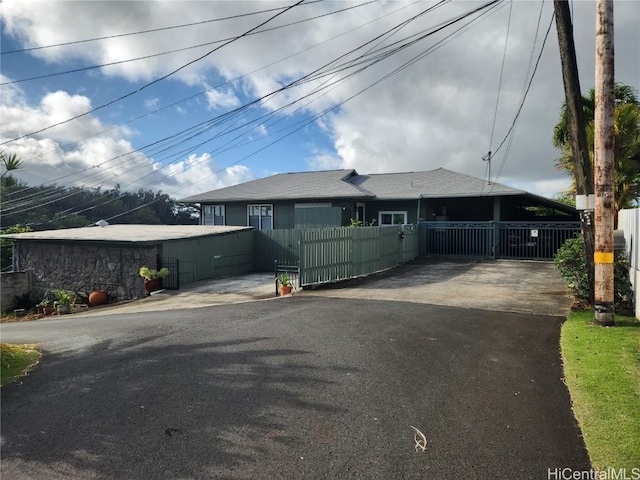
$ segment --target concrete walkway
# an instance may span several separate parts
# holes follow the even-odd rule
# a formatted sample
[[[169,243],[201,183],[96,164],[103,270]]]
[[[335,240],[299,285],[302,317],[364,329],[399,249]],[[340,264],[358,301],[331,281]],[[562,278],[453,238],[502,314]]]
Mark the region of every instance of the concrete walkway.
[[[182,309],[199,308],[207,306],[241,303],[275,298],[275,279],[273,273],[256,273],[216,280],[206,280],[186,285],[179,290],[162,290],[142,299],[90,308],[90,310],[77,314],[84,316],[97,316],[128,313],[160,311],[175,309]]]
[[[566,316],[574,300],[552,262],[515,261],[499,260],[494,261],[433,259],[420,257],[413,262],[374,276],[303,291],[305,295],[345,298],[387,300],[507,312]]]

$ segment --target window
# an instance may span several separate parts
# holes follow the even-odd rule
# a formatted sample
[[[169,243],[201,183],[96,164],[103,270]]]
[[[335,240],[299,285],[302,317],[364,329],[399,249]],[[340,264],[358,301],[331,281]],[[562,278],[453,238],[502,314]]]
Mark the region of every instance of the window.
[[[379,225],[401,225],[407,223],[407,211],[380,211],[379,214]]]
[[[205,205],[203,208],[203,225],[225,225],[225,209],[224,205]]]
[[[366,222],[365,217],[365,206],[364,202],[357,202],[356,205],[356,220],[363,222]]]
[[[273,229],[273,209],[272,205],[250,205],[247,207],[248,217],[248,225],[260,230],[269,230]]]

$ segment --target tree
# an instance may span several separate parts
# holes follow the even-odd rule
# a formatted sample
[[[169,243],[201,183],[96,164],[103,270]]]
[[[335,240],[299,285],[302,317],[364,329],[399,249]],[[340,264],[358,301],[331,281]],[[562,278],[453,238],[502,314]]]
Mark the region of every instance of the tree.
[[[0,268],[3,272],[11,270],[13,265],[13,245],[16,241],[5,238],[0,238]],[[23,233],[32,231],[31,228],[20,225],[15,225],[3,230],[0,233],[4,234]]]
[[[23,165],[23,161],[14,153],[10,154],[4,151],[0,151],[0,161],[5,170],[0,175],[0,186],[4,188],[9,187],[16,185],[16,179],[8,172],[20,169]]]
[[[615,168],[614,179],[615,206],[618,211],[622,209],[631,207],[640,197],[640,104],[637,93],[632,87],[617,82],[614,89],[615,102],[614,121]],[[573,168],[574,170],[567,119],[566,105],[562,106],[559,120],[554,129],[553,144],[562,150],[562,155],[555,164],[562,170],[566,170],[574,179]],[[588,95],[583,96],[583,111],[588,123],[586,127],[591,160],[593,164],[594,137],[595,91],[592,87]],[[575,195],[575,184],[573,190]]]

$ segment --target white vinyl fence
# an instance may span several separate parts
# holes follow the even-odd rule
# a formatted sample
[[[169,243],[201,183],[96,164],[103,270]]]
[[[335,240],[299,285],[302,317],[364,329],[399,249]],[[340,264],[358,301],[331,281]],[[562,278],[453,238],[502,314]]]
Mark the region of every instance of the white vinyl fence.
[[[640,208],[623,210],[619,212],[618,221],[618,228],[623,230],[625,239],[625,249],[631,265],[630,270],[630,276],[634,294],[635,316],[640,319]]]

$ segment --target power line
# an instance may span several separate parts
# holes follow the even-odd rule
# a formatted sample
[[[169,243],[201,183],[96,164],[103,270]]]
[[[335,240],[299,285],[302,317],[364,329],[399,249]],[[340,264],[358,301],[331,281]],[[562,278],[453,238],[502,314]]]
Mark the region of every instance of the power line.
[[[68,70],[40,75],[26,78],[8,81],[0,83],[0,86],[21,83],[48,78],[86,71],[133,62],[186,51],[221,43],[236,39],[238,37],[228,37],[222,39],[167,51],[133,58],[129,59],[94,65]],[[251,36],[285,28],[291,26],[297,25],[321,18],[325,17],[375,3],[378,0],[370,0],[361,4],[343,8],[335,11],[323,14],[289,23],[252,32],[245,36]],[[314,0],[314,3],[323,0]],[[279,9],[270,9],[274,11]]]
[[[490,137],[489,147],[487,156],[482,158],[488,162],[488,183],[491,183],[491,177],[492,145],[497,117],[502,84],[507,51],[513,5],[513,0],[510,0],[509,4],[510,6],[508,15],[507,28],[505,38],[504,47],[499,79],[497,95]]]
[[[370,24],[397,13],[413,4],[408,4],[391,12],[389,12],[374,20],[369,21],[355,28],[346,31],[328,40],[302,50],[277,61],[231,80],[215,87],[216,88],[235,81],[269,67],[294,56],[306,52],[311,49],[328,42],[336,39]],[[215,120],[218,122],[225,116],[220,116],[196,125],[188,129],[160,140],[105,161],[100,164],[87,167],[77,172],[62,176],[51,181],[57,181],[98,168],[109,162],[146,149],[153,145],[158,144],[169,139],[185,134],[197,127],[200,127]],[[124,125],[145,117],[154,113],[195,97],[207,92],[203,91],[196,94],[161,108],[152,111],[144,115],[139,116],[122,124]],[[10,192],[4,197],[10,196],[27,191],[30,192],[34,190],[30,187],[26,187],[15,192]],[[9,204],[26,200],[26,197],[23,197],[8,203]],[[79,143],[79,141],[68,143],[61,148],[64,148]],[[46,191],[37,193],[38,198],[46,195]],[[100,185],[100,178],[96,179],[94,174],[92,180],[98,180],[94,185]],[[109,129],[104,130],[98,134],[103,133],[118,126],[114,126]],[[99,175],[104,177],[104,173]],[[95,136],[93,135],[87,138]]]
[[[259,68],[248,73],[240,75],[230,80],[229,80],[210,88],[217,89],[252,75],[258,72],[301,54],[306,53],[311,50],[325,44],[336,40],[346,35],[385,18],[395,14],[421,1],[422,0],[415,0],[415,1],[356,27],[343,32],[330,38],[292,54],[286,56],[265,66]],[[61,146],[63,150],[79,143],[83,141],[97,136],[119,127],[124,126],[146,117],[197,97],[207,93],[207,89],[194,94],[157,109],[152,110],[120,124],[114,125],[106,129],[84,138],[75,142],[69,142]],[[93,169],[96,167],[92,166],[70,174],[52,179],[51,182],[56,182]],[[28,187],[16,191],[4,193],[4,197],[11,196],[26,190],[32,187]],[[42,153],[31,158],[33,159],[40,158],[46,153]],[[143,150],[147,146],[134,150],[130,153]]]
[[[1,146],[23,138],[46,131],[54,127],[59,126],[92,113],[138,93],[147,88],[171,76],[189,66],[203,59],[224,47],[246,36],[252,32],[293,8],[303,3],[306,0],[299,0],[299,1],[254,27],[242,34],[217,47],[203,55],[154,80],[143,85],[135,90],[110,101],[83,113],[75,116],[63,121],[59,122],[10,140],[0,143]]]
[[[334,110],[347,101],[362,93],[372,87],[398,73],[425,56],[430,51],[434,51],[442,46],[447,38],[453,38],[453,36],[457,36],[461,30],[465,28],[478,19],[473,19],[473,20],[460,28],[453,33],[449,35],[444,39],[438,42],[426,51],[407,62],[402,66],[397,68],[393,71],[382,78],[378,80],[359,92],[351,96],[344,101],[320,113],[315,115],[309,120],[304,122],[302,126],[262,148],[248,156],[245,159],[255,155],[261,151],[289,136],[310,123],[315,121],[322,116]],[[271,93],[240,108],[245,108],[274,95],[294,86],[301,85],[303,80],[309,81],[314,78],[319,78],[319,74],[322,73],[325,68],[333,63],[335,64],[340,58],[343,58],[351,52],[348,53],[334,60],[328,64],[293,82]],[[405,43],[403,47],[405,48],[416,43],[418,41],[436,33],[444,28],[461,20],[490,6],[493,8],[496,4],[500,3],[500,0],[496,0],[485,5],[457,17],[450,21],[445,23],[442,27],[430,29],[428,33],[423,35],[418,39]],[[360,72],[385,58],[388,58],[391,54],[396,53],[402,49],[400,48],[395,48],[381,57],[378,55],[373,57],[375,60],[371,63],[350,74],[350,76],[354,75]],[[235,111],[225,113],[225,115],[231,114]],[[299,99],[292,103],[298,102],[302,99]],[[391,31],[399,27],[395,27],[389,31]],[[486,11],[481,14],[484,15]],[[379,36],[375,38],[381,38]],[[243,160],[242,158],[238,162]],[[324,73],[326,76],[326,71]]]
[[[323,112],[316,114],[309,120],[302,125],[286,135],[277,139],[271,143],[225,167],[226,168],[249,158],[298,131],[311,123],[317,121],[320,117],[324,116],[338,108],[345,103],[360,95],[371,88],[385,80],[395,75],[425,56],[425,52],[423,52],[396,69],[357,92],[341,102],[324,110]],[[465,18],[503,1],[501,0],[494,0],[486,4],[458,17],[447,26],[451,25]],[[131,212],[128,211],[114,216],[106,220],[110,220]],[[442,27],[431,33],[433,34],[445,27]],[[138,209],[144,207],[142,206],[135,208]],[[222,169],[214,173],[219,173]]]
[[[0,52],[0,55],[5,55],[18,53],[22,53],[52,48],[99,41],[116,38],[138,35],[188,27],[223,21],[240,18],[286,9],[288,7],[275,7],[275,8],[218,18],[184,24],[138,31],[79,40],[47,45]],[[323,1],[324,0],[310,0],[304,4],[309,5]]]
[[[529,77],[533,65],[535,54],[535,49],[537,45],[538,37],[541,25],[542,15],[544,8],[544,0],[542,0],[540,6],[534,38],[527,66],[526,74],[525,74],[521,92],[521,102],[524,98],[527,90],[527,80]],[[515,128],[514,128],[504,154],[496,177],[496,181],[500,176],[508,158],[513,142],[515,135]]]
[[[221,115],[205,122],[203,122],[183,131],[147,145],[141,148],[119,155],[99,164],[83,169],[84,172],[101,166],[116,159],[125,157],[137,151],[141,151],[150,147],[180,136],[193,130],[196,128],[203,128],[201,132],[195,135],[198,135],[209,129],[224,120],[228,120],[228,118],[237,114],[243,110],[253,105],[261,102],[273,95],[281,92],[298,84],[305,78],[303,77],[271,93],[238,108],[234,110]],[[16,207],[8,209],[14,214],[21,213],[39,207],[37,206],[32,206],[32,207],[24,209],[18,212],[12,211]],[[311,77],[312,75],[329,65],[337,60],[334,60],[323,67],[307,75],[307,77]],[[412,17],[414,19],[436,7],[430,7],[420,14]],[[438,5],[450,0],[442,0]],[[352,52],[348,52],[348,53],[338,58],[342,58]],[[363,47],[361,46],[351,51],[355,51]],[[376,39],[381,37],[383,35],[379,35]],[[181,143],[185,141],[186,140],[182,140]],[[396,12],[400,10],[399,8]],[[396,28],[395,26],[392,30]],[[406,21],[402,23],[408,22]]]
[[[504,138],[496,149],[495,152],[499,151],[507,140],[514,129],[518,120],[526,99],[539,65],[549,33],[553,24],[553,21],[555,17],[555,11],[551,17],[550,22],[544,37],[539,55],[538,56],[531,76],[523,97],[513,121],[507,133]],[[499,172],[501,172],[506,160],[506,156],[501,165]]]

